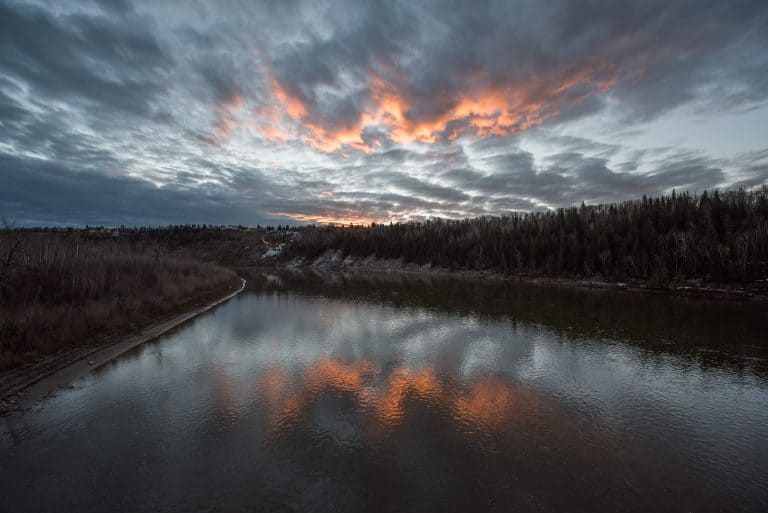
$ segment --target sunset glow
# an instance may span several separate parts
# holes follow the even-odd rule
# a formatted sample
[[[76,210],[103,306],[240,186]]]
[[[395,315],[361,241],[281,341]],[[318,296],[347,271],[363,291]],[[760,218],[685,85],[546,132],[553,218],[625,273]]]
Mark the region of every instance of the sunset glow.
[[[768,122],[768,94],[763,86],[768,64],[768,17],[764,3],[752,1],[711,5],[689,0],[665,4],[555,1],[444,5],[439,2],[295,2],[289,7],[257,1],[221,8],[203,0],[197,8],[140,0],[100,2],[52,2],[48,0],[0,0],[4,24],[0,90],[0,158],[8,187],[0,189],[3,215],[21,225],[218,223],[250,225],[319,223],[352,225],[446,218],[456,219],[627,200],[682,191],[759,187],[767,182],[764,128]]]
[[[337,225],[357,225],[366,226],[376,222],[380,222],[380,220],[368,217],[351,214],[340,213],[338,216],[329,211],[325,214],[319,214],[315,215],[311,214],[280,212],[274,212],[273,215],[308,223],[315,223]]]
[[[354,513],[537,511],[768,511],[768,352],[764,327],[768,296],[768,0],[193,0],[0,0],[0,456],[0,512],[340,511]]]
[[[398,368],[387,376],[382,387],[375,386],[381,381],[381,370],[366,360],[352,364],[346,364],[332,358],[323,358],[308,366],[298,378],[289,376],[284,370],[273,368],[263,376],[259,383],[264,395],[263,404],[269,408],[270,424],[275,427],[283,426],[319,394],[334,390],[350,394],[359,401],[360,405],[375,415],[385,425],[392,427],[404,420],[406,401],[412,399],[422,401],[451,414],[460,422],[470,423],[478,429],[497,429],[500,423],[508,422],[512,415],[519,414],[524,410],[528,420],[537,413],[539,399],[528,392],[522,395],[503,381],[491,379],[480,379],[464,393],[455,396],[444,388],[433,371],[429,369],[413,370]]]
[[[419,117],[412,115],[413,108],[405,91],[375,72],[370,72],[365,107],[350,124],[337,128],[325,126],[322,119],[313,115],[309,106],[274,76],[268,74],[264,79],[270,93],[269,103],[259,111],[261,118],[258,122],[262,134],[273,143],[286,143],[291,133],[318,151],[329,153],[343,149],[371,153],[381,146],[381,140],[365,141],[364,134],[370,129],[381,131],[393,142],[401,144],[417,143],[434,144],[442,140],[453,141],[465,134],[480,137],[514,135],[528,130],[559,114],[562,105],[578,104],[593,95],[607,92],[618,80],[617,76],[597,77],[597,70],[573,72],[563,81],[550,86],[543,84],[528,84],[523,87],[512,85],[501,87],[480,86],[476,91],[460,93],[451,106],[433,116]],[[569,92],[580,86],[584,91],[574,98],[567,98]],[[230,133],[230,126],[218,124],[218,130],[226,135]]]

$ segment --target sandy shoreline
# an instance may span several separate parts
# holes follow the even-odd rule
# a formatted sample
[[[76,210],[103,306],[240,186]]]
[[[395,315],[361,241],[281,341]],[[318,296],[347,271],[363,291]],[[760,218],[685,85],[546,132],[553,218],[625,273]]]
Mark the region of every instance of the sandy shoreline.
[[[10,390],[11,395],[2,398],[0,405],[0,415],[11,415],[29,410],[46,398],[52,396],[60,389],[137,346],[154,339],[172,329],[230,299],[244,290],[247,281],[241,278],[241,287],[219,299],[202,306],[149,326],[138,333],[112,340],[100,346],[82,348],[53,356],[22,372],[23,381]]]

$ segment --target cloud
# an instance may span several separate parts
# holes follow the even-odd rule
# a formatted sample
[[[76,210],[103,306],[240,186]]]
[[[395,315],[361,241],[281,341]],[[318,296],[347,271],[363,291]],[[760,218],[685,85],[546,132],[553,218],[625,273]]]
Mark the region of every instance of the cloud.
[[[699,190],[716,186],[755,186],[768,182],[765,147],[752,147],[732,136],[729,148],[715,150],[687,137],[709,118],[722,119],[752,134],[768,112],[768,8],[763,1],[609,1],[564,0],[380,2],[241,1],[184,3],[162,0],[24,1],[0,0],[0,180],[0,214],[31,224],[208,222],[250,224],[269,221],[380,221],[497,214],[512,209],[531,209],[626,199],[678,189]],[[643,142],[641,135],[658,119],[674,119],[680,137],[668,143]]]
[[[253,206],[231,190],[215,186],[187,188],[181,185],[159,187],[144,179],[126,176],[112,176],[97,172],[72,170],[48,161],[1,156],[0,161],[3,184],[0,193],[0,211],[14,219],[21,225],[50,225],[69,224],[114,225],[116,219],[127,225],[187,223],[242,223],[255,224],[266,220],[253,215]]]
[[[578,153],[564,153],[551,156],[542,166],[536,165],[530,153],[518,149],[508,154],[491,156],[482,163],[483,169],[456,167],[430,179],[419,180],[382,166],[369,172],[360,182],[352,183],[304,179],[301,174],[284,170],[278,178],[266,171],[249,168],[218,169],[219,182],[200,182],[212,174],[180,173],[172,184],[160,186],[139,177],[101,173],[93,170],[68,168],[48,160],[0,156],[1,177],[4,185],[0,194],[0,211],[24,225],[87,224],[115,224],[115,218],[128,225],[182,223],[244,224],[298,222],[323,222],[364,223],[435,217],[459,218],[549,207],[637,198],[643,194],[656,195],[673,189],[702,191],[721,184],[725,177],[721,164],[740,170],[745,187],[765,183],[768,158],[765,152],[741,155],[732,162],[720,162],[696,154],[673,154],[657,161],[653,172],[625,173],[612,170],[605,159],[587,157]],[[217,165],[201,160],[195,167],[205,169]],[[381,184],[395,193],[370,184]]]
[[[729,162],[720,162],[702,155],[688,153],[668,155],[654,163],[652,170],[641,172],[621,172],[611,168],[608,158],[592,157],[576,152],[558,153],[547,158],[538,166],[534,161],[533,154],[520,149],[506,154],[490,156],[481,162],[485,172],[475,169],[457,168],[446,171],[443,175],[446,181],[458,189],[475,193],[494,200],[512,198],[532,202],[535,206],[556,207],[577,204],[583,201],[593,204],[621,200],[635,199],[645,194],[651,196],[669,192],[673,189],[696,191],[722,186],[727,179],[721,165],[733,165]]]
[[[137,18],[123,18],[119,20],[107,17],[78,15],[54,16],[43,9],[31,6],[19,6],[0,2],[0,51],[3,73],[22,82],[31,89],[31,93],[61,100],[74,100],[131,113],[146,114],[154,110],[152,101],[161,91],[163,70],[172,65],[173,61],[160,47],[146,23]]]
[[[377,129],[395,143],[436,143],[467,134],[480,137],[518,134],[538,125],[574,119],[597,112],[612,100],[621,101],[623,116],[646,121],[689,101],[702,100],[716,82],[730,104],[765,100],[765,77],[768,19],[761,2],[622,2],[552,2],[547,6],[531,3],[486,2],[482,7],[461,3],[454,5],[423,3],[420,8],[393,2],[370,8],[361,4],[347,5],[356,23],[349,24],[346,17],[324,19],[324,32],[311,31],[286,51],[275,50],[266,79],[274,106],[287,116],[281,122],[305,142],[322,151],[373,151],[381,140],[364,138],[367,131]],[[268,48],[261,53],[269,59]]]

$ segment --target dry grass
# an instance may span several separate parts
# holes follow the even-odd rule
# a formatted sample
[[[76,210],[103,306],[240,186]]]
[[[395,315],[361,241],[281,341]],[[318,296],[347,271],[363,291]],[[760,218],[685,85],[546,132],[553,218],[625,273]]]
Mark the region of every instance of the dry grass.
[[[131,331],[220,294],[238,284],[235,272],[220,266],[172,256],[162,256],[150,246],[102,238],[92,238],[83,232],[40,232],[32,233],[6,229],[0,232],[0,369],[12,367],[67,348],[88,344],[101,337]]]

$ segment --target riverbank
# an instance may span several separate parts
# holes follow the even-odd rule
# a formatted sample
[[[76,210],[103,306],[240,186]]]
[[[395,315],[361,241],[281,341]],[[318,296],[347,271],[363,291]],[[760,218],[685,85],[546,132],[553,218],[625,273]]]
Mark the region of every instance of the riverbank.
[[[87,345],[74,348],[66,348],[44,359],[14,368],[0,373],[0,416],[29,410],[41,400],[55,393],[58,389],[87,374],[93,370],[132,349],[163,334],[172,329],[230,299],[240,293],[245,287],[247,281],[239,277],[237,286],[228,286],[223,290],[214,291],[189,300],[183,307],[179,307],[173,316],[146,326],[137,332],[104,338]]]
[[[165,254],[147,241],[139,242],[123,239],[91,238],[87,232],[33,232],[0,230],[0,372],[47,358],[65,349],[92,343],[95,337],[118,336],[164,319],[189,307],[190,303],[211,294],[218,296],[227,287],[240,285],[236,272],[221,265],[183,254]]]
[[[247,291],[193,321],[108,363],[27,413],[0,418],[0,482],[4,482],[3,502],[16,511],[164,511],[257,509],[261,505],[313,506],[322,511],[331,495],[361,491],[361,502],[340,502],[339,509],[376,510],[379,504],[408,511],[426,490],[438,490],[422,507],[447,504],[445,495],[467,476],[483,480],[482,493],[507,493],[513,471],[527,496],[550,497],[551,481],[571,486],[573,499],[550,504],[553,510],[565,509],[602,479],[613,479],[583,509],[591,511],[615,494],[606,512],[651,496],[641,507],[651,510],[683,496],[680,486],[700,486],[697,497],[716,489],[702,501],[718,507],[748,507],[761,497],[764,469],[759,451],[744,451],[768,439],[768,412],[762,399],[768,391],[764,304],[673,299],[640,295],[398,274],[289,272],[266,269],[246,271]],[[488,505],[487,497],[466,497],[474,486],[447,498],[471,510],[473,500]],[[520,494],[514,493],[493,504],[512,504]],[[698,512],[702,504],[689,502],[679,508]],[[730,488],[705,486],[712,479]],[[633,492],[652,487],[654,496]],[[371,482],[377,487],[375,500],[370,499]],[[519,509],[531,509],[531,502],[522,500]],[[413,493],[406,501],[399,490]]]
[[[298,257],[277,265],[289,269],[309,269],[323,271],[356,272],[397,273],[416,275],[429,275],[470,279],[520,282],[553,286],[616,290],[634,293],[696,297],[720,300],[743,300],[768,301],[768,280],[757,281],[743,286],[728,284],[719,284],[697,280],[671,282],[662,287],[653,287],[641,280],[611,281],[598,277],[587,278],[575,277],[562,277],[519,273],[515,274],[506,274],[489,270],[453,270],[428,264],[422,265],[406,262],[402,259],[387,259],[370,256],[363,258],[346,256],[340,251],[329,250],[311,261]]]

